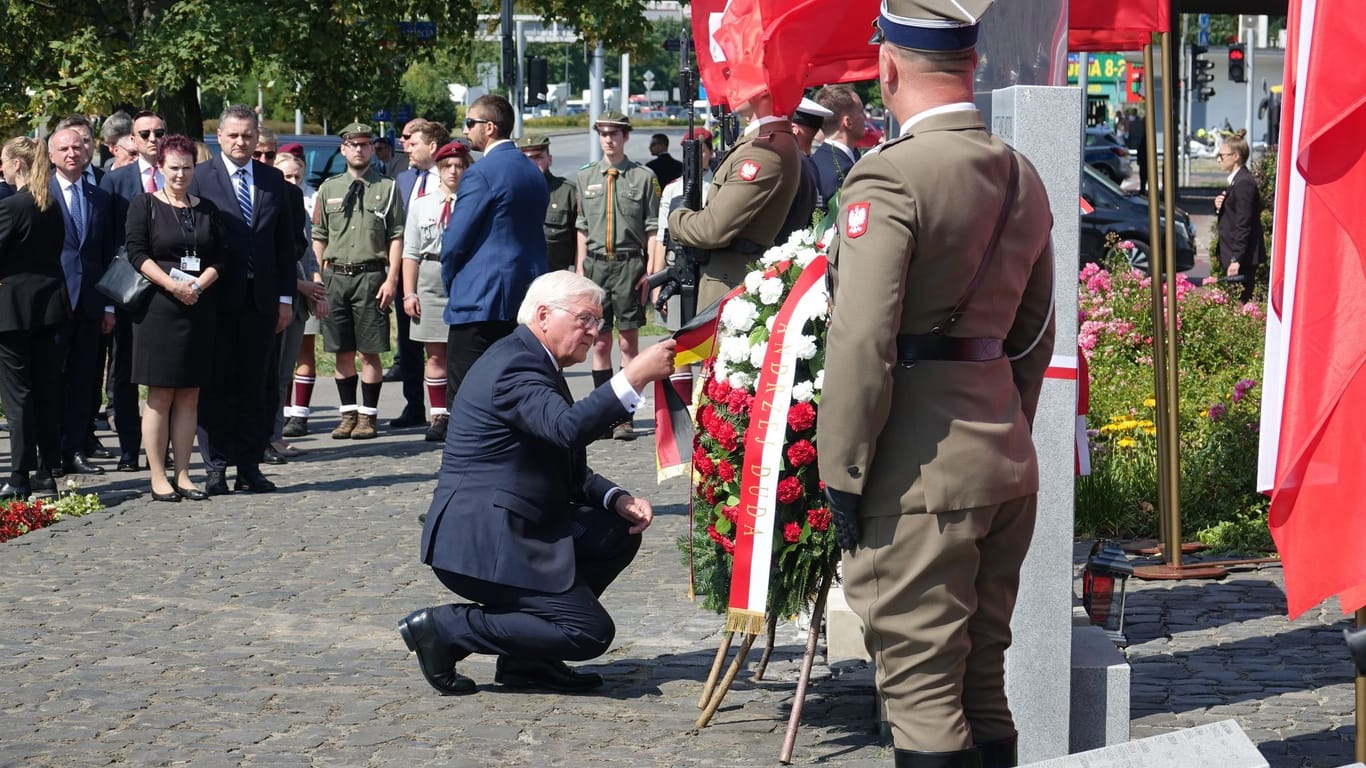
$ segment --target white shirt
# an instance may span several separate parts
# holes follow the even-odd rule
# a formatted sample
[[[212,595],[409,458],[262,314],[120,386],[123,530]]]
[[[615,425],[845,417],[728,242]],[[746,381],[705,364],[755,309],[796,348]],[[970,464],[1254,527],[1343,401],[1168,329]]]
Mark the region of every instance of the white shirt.
[[[423,197],[415,199],[407,212],[404,230],[402,258],[420,261],[424,255],[440,255],[444,229],[441,225],[440,218],[446,195],[445,189],[438,185],[434,190],[430,190]],[[451,195],[453,206],[455,197]]]
[[[137,160],[138,169],[140,180],[140,187],[144,192],[146,189],[146,180],[150,168],[156,181],[156,187],[158,191],[164,188],[165,184],[164,177],[160,170],[139,156]]]
[[[418,199],[425,199],[441,191],[439,179],[433,168],[423,170],[411,167],[405,172],[414,171],[414,183],[410,191],[407,205],[410,209]],[[423,188],[423,181],[425,177],[426,183],[425,191],[420,192]]]
[[[239,166],[232,161],[225,152],[219,155],[229,176],[229,181],[235,196],[239,182],[238,172],[245,169],[246,175],[245,181],[253,204],[253,220],[256,216],[255,208],[258,197],[254,184],[254,172],[253,165],[250,160],[244,165]],[[278,300],[280,304],[292,305],[294,296],[279,296]]]

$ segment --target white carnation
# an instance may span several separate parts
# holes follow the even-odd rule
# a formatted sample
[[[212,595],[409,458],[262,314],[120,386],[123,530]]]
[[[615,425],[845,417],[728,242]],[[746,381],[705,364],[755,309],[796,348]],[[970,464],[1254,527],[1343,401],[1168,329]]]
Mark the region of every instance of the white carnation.
[[[775,324],[776,318],[776,314],[769,316],[765,321],[765,325],[770,334],[772,333]]]
[[[730,363],[748,362],[749,357],[749,343],[747,338],[740,336],[728,336],[721,339],[718,359]]]
[[[753,386],[754,382],[754,376],[741,372],[732,372],[728,378],[728,383],[731,388],[749,388]]]
[[[758,315],[758,308],[751,302],[738,297],[726,303],[721,315],[721,322],[723,326],[737,333],[748,334],[753,327]]]
[[[763,273],[756,270],[748,273],[744,279],[744,283],[746,291],[751,294],[758,294],[763,277]]]
[[[787,256],[783,247],[779,246],[775,246],[768,249],[761,257],[760,262],[764,267],[771,267],[785,260]]]
[[[805,269],[818,255],[814,249],[806,248],[802,248],[795,257],[794,261],[798,267]]]
[[[792,391],[792,397],[795,401],[804,403],[811,402],[814,396],[814,387],[811,381],[803,381],[794,385]]]
[[[728,367],[718,356],[713,365],[713,376],[719,380],[724,380],[728,379],[730,372]]]
[[[767,344],[761,343],[751,347],[749,357],[750,364],[756,368],[762,368],[767,350]]]
[[[823,391],[823,385],[824,369],[816,372],[814,377],[813,384],[814,389],[818,391]]]
[[[766,305],[775,305],[782,297],[785,289],[782,279],[776,278],[764,278],[759,286],[758,293],[761,302]]]
[[[811,335],[802,334],[793,344],[793,348],[797,357],[804,360],[808,360],[814,357],[817,351],[817,347],[816,338]]]
[[[812,319],[827,320],[829,315],[829,296],[828,292],[823,291],[822,296],[824,300],[820,302],[816,310],[812,315]]]

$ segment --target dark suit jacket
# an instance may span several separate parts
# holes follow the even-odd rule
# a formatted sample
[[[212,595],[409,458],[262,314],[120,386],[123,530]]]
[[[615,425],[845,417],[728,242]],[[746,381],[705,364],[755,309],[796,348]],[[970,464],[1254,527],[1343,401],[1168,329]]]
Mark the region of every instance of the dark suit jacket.
[[[113,212],[115,235],[115,247],[123,245],[125,240],[125,225],[129,203],[136,197],[145,191],[139,169],[139,163],[134,162],[108,172],[100,182],[100,188],[111,195],[114,208]]]
[[[683,163],[666,152],[657,156],[649,162],[645,163],[646,167],[654,172],[661,186],[665,186],[682,175],[683,171]]]
[[[403,202],[405,212],[411,208],[410,202],[413,190],[418,176],[413,172],[417,169],[410,166],[398,173],[394,178]],[[434,166],[429,169],[429,176],[426,189],[426,194],[432,194],[440,191],[440,180],[438,170]]]
[[[493,344],[470,369],[453,405],[438,481],[423,531],[421,561],[436,568],[503,585],[551,593],[563,592],[572,586],[576,577],[571,505],[585,504],[599,508],[613,483],[593,473],[586,464],[586,445],[628,414],[609,385],[599,386],[584,400],[573,404],[567,385],[548,352],[525,325]]]
[[[39,211],[31,192],[25,188],[0,201],[0,332],[35,329],[67,322],[72,315],[60,259],[65,230],[62,205],[54,199],[46,211]]]
[[[1225,198],[1217,215],[1217,255],[1222,266],[1226,269],[1232,262],[1238,262],[1240,274],[1252,275],[1259,263],[1265,260],[1265,247],[1260,215],[1262,208],[1255,179],[1244,166],[1235,173],[1232,184],[1227,188]]]
[[[817,173],[818,189],[821,201],[827,210],[832,199],[853,167],[855,162],[844,152],[835,148],[827,143],[813,149],[810,157]]]
[[[81,266],[81,283],[77,306],[72,309],[90,319],[100,320],[110,301],[97,290],[96,286],[115,253],[114,201],[109,193],[91,185],[83,177],[81,191],[86,201],[84,237],[80,243],[75,243],[76,233],[59,182],[54,178],[49,185],[55,201],[60,201],[65,229],[64,248],[78,249]]]
[[[281,297],[294,297],[298,261],[296,217],[290,206],[292,202],[283,175],[272,167],[251,159],[253,187],[252,223],[248,225],[242,215],[233,183],[222,157],[215,157],[196,166],[189,193],[206,198],[218,208],[225,245],[226,267],[220,276],[219,309],[223,312],[239,312],[251,307],[264,314],[277,314]],[[248,295],[248,263],[256,276],[251,284],[252,295]]]
[[[531,282],[548,269],[543,224],[549,201],[548,187],[541,170],[510,141],[491,149],[462,175],[457,196],[441,246],[442,279],[448,290],[449,300],[443,317],[448,326],[493,320],[512,321]]]

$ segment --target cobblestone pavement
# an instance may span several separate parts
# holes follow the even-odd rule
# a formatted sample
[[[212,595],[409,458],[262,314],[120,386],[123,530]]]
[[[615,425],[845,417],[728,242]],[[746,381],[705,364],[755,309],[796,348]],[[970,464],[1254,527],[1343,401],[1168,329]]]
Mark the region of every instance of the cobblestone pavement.
[[[720,619],[686,599],[686,571],[674,540],[686,531],[685,485],[677,480],[656,487],[649,441],[595,443],[589,459],[599,470],[655,501],[659,515],[637,560],[605,596],[619,629],[609,654],[583,666],[609,679],[603,690],[583,696],[509,692],[493,684],[493,658],[473,657],[460,667],[482,684],[476,695],[443,699],[428,688],[394,628],[409,610],[451,599],[417,558],[419,513],[429,501],[440,454],[413,429],[366,442],[334,441],[326,436],[336,418],[334,388],[319,385],[311,436],[297,442],[311,453],[266,473],[282,485],[278,494],[236,494],[202,503],[151,502],[145,473],[88,479],[111,503],[110,509],[0,544],[0,766],[571,766],[774,766],[792,701],[804,637],[784,624],[766,681],[755,684],[742,675],[709,728],[693,732],[697,700],[719,638]],[[1276,567],[1215,582],[1130,583],[1129,626],[1134,738],[1233,716],[1277,768],[1350,763],[1353,699],[1339,616],[1330,608],[1287,622]],[[794,763],[886,767],[891,755],[873,725],[872,674],[862,663],[817,664],[794,756]],[[383,399],[385,421],[399,412],[398,386],[387,385]],[[569,376],[577,394],[588,390],[587,370]]]

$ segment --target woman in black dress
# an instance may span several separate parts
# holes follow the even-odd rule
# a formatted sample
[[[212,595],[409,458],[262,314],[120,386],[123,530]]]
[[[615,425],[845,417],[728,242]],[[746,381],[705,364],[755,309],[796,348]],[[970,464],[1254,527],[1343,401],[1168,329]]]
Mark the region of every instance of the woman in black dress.
[[[166,182],[158,192],[139,195],[130,203],[126,228],[126,243],[129,260],[153,285],[147,306],[133,320],[132,381],[149,387],[142,426],[154,498],[159,501],[202,500],[208,495],[191,483],[188,471],[197,420],[199,389],[209,374],[217,313],[212,285],[218,279],[222,257],[217,208],[210,202],[188,194],[194,171],[195,149],[193,142],[184,136],[170,135],[159,144],[157,162]],[[168,483],[164,461],[169,437],[175,465],[175,484]]]
[[[61,205],[54,198],[50,181],[52,173],[44,143],[23,136],[7,141],[0,150],[0,167],[6,182],[18,191],[0,201],[0,396],[8,421],[12,469],[8,481],[0,489],[0,497],[25,498],[33,491],[56,492],[51,470],[61,466],[59,457],[62,405],[61,371],[64,359],[63,330],[73,316],[60,260],[65,230]],[[37,470],[31,482],[29,473]]]

